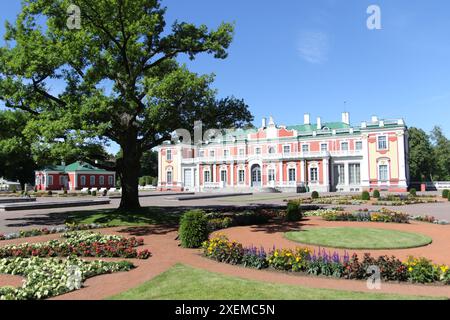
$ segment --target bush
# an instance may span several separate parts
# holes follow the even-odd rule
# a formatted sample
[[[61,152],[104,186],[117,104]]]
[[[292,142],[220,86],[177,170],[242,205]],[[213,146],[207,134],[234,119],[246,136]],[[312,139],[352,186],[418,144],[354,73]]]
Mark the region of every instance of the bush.
[[[233,220],[229,217],[225,217],[223,218],[214,218],[209,220],[208,223],[208,228],[209,232],[212,232],[223,229],[226,229],[232,226],[233,224]]]
[[[267,223],[269,219],[269,216],[252,211],[244,211],[244,212],[234,215],[233,220],[233,224],[238,226],[259,225]]]
[[[415,188],[411,188],[409,193],[411,193],[409,194],[413,197],[416,197],[417,195],[417,190]]]
[[[97,190],[96,192],[95,190],[91,192],[91,195],[95,197],[97,196]]]
[[[147,184],[146,183],[145,177],[141,177],[140,179],[139,177],[139,186],[143,187]]]
[[[92,195],[92,193],[89,189],[87,193],[88,195]]]
[[[48,196],[52,196],[53,194],[53,193],[50,189],[47,193]]]
[[[450,195],[450,190],[446,189],[442,191],[442,196],[444,199],[448,199],[449,193]]]
[[[300,205],[296,202],[289,202],[287,206],[286,216],[286,220],[290,222],[299,221],[303,218]]]
[[[365,201],[369,201],[371,199],[370,194],[368,191],[366,191],[362,192],[362,194],[361,199]]]
[[[201,247],[203,242],[207,240],[209,235],[208,226],[208,220],[203,210],[192,210],[187,212],[181,217],[180,222],[179,235],[181,242],[182,247],[187,248],[197,248]]]
[[[313,191],[311,195],[311,198],[314,199],[318,199],[319,197],[319,193],[317,191]]]
[[[449,192],[448,199],[450,202],[450,194]]]
[[[105,197],[107,196],[108,192],[108,190],[104,190],[102,193],[102,196]]]
[[[376,199],[380,199],[381,195],[379,190],[374,190],[373,195],[374,198]]]

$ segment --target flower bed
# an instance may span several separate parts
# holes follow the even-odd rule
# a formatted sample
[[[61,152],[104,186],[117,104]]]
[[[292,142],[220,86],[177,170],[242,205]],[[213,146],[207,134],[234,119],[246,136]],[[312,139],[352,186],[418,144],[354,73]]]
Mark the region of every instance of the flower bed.
[[[285,249],[274,249],[266,255],[264,249],[244,248],[242,244],[235,242],[230,242],[224,235],[219,235],[203,244],[204,256],[217,261],[231,264],[262,269],[270,268],[277,270],[292,272],[301,272],[306,274],[327,276],[339,278],[364,280],[369,278],[372,274],[368,268],[375,265],[380,269],[382,281],[392,281],[418,283],[428,283],[439,282],[447,285],[450,284],[450,272],[448,266],[434,264],[427,259],[410,257],[407,261],[403,262],[394,257],[381,256],[375,259],[366,253],[361,261],[355,253],[351,256],[346,253],[341,257],[337,252],[332,253],[322,250],[316,253],[307,248]]]
[[[77,231],[62,234],[63,241],[57,240],[52,240],[44,243],[30,244],[26,243],[18,245],[7,246],[0,248],[0,258],[17,257],[27,258],[28,257],[65,257],[69,256],[88,257],[112,257],[129,258],[148,259],[151,255],[148,250],[138,251],[135,248],[143,245],[143,239],[129,238],[129,239],[119,236],[103,235],[101,234],[83,231]]]
[[[374,202],[373,205],[386,206],[399,206],[419,204],[430,203],[437,203],[438,201],[436,198],[428,196],[425,197],[409,195],[400,195],[390,194],[392,195],[387,195],[379,198],[378,201]]]
[[[342,208],[335,208],[331,209],[326,209],[307,212],[306,213],[307,216],[321,216],[324,220],[329,221],[344,221],[367,222],[374,222],[397,223],[409,223],[410,216],[407,214],[383,208],[379,210],[372,210],[366,209],[353,212],[347,212]]]
[[[446,220],[440,220],[432,216],[424,215],[426,216],[416,216],[411,219],[413,220],[423,222],[431,223],[436,224],[443,225],[447,225],[450,223]]]
[[[16,258],[0,259],[0,273],[25,276],[26,280],[21,288],[3,287],[0,288],[0,300],[35,300],[48,298],[60,295],[74,290],[79,289],[78,284],[70,283],[70,270],[75,268],[79,272],[80,284],[88,278],[103,274],[128,271],[134,268],[133,264],[125,261],[121,262],[85,261],[75,258],[55,258],[45,259],[35,257],[31,258]]]
[[[22,230],[18,232],[7,234],[0,234],[0,241],[7,240],[32,237],[53,234],[62,233],[72,231],[77,231],[88,230],[99,229],[104,227],[104,225],[98,224],[77,225],[73,224],[66,224],[66,226],[62,227],[45,228],[39,229],[26,230]]]

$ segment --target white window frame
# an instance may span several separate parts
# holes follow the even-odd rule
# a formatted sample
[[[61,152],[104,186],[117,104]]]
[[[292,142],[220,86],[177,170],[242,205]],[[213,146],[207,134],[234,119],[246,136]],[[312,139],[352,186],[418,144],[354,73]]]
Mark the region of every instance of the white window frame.
[[[84,176],[83,174],[80,178],[81,187],[82,186],[86,186],[86,182],[87,182],[85,174]]]
[[[90,185],[92,186],[96,184],[96,180],[95,177],[96,179],[95,175],[90,175]]]
[[[204,158],[205,156],[205,150],[199,150],[199,156],[200,158]]]
[[[382,163],[378,163],[377,167],[378,173],[378,181],[382,183],[385,183],[390,181],[390,166],[388,162],[380,162]],[[386,179],[382,179],[381,174],[381,167],[386,167]]]
[[[166,182],[168,186],[174,185],[173,184],[173,171],[171,169],[167,169],[166,172]],[[170,180],[169,177],[169,173],[170,175]]]
[[[287,168],[288,170],[287,174],[288,176],[288,182],[290,183],[297,182],[297,169],[294,167],[289,167]],[[291,179],[291,174],[292,170],[294,173],[294,180]]]
[[[254,150],[255,151],[255,155],[261,155],[262,153],[262,148],[260,147],[255,147]]]
[[[302,153],[309,153],[310,151],[310,144],[302,144]],[[307,150],[306,151],[304,150],[306,146]]]
[[[203,182],[206,183],[210,183],[211,181],[211,171],[209,170],[204,170],[203,173]]]
[[[363,142],[361,141],[355,141],[355,150],[357,151],[361,151],[363,148]],[[360,145],[360,148],[359,148],[356,146]]]
[[[342,141],[340,144],[340,150],[343,151],[349,151],[350,149],[350,145],[348,141]],[[347,146],[345,150],[344,150],[343,146],[345,145]]]
[[[349,178],[349,184],[352,185],[360,185],[361,183],[361,164],[359,163],[349,163],[348,167],[349,169],[349,174],[348,172]],[[352,166],[359,166],[359,175],[359,179],[356,179],[358,176],[356,176],[356,171],[354,172],[353,173],[355,173],[355,180],[357,181],[352,181],[352,170]]]
[[[108,185],[113,185],[114,183],[114,177],[110,175],[109,177],[108,175]]]
[[[239,156],[245,156],[245,149],[243,148],[239,148],[238,153]]]
[[[171,149],[167,149],[166,152],[166,160],[168,161],[172,161],[173,157],[172,156],[172,151]]]
[[[276,170],[273,168],[268,168],[268,180],[269,184],[271,182],[275,182],[276,180]]]
[[[277,152],[277,150],[276,146],[270,145],[272,146],[268,146],[268,154],[276,154]],[[274,150],[273,151],[273,152],[270,151]]]
[[[209,152],[209,156],[212,158],[216,157],[215,156],[215,150],[210,150]]]
[[[285,155],[291,154],[292,150],[291,145],[283,145],[283,154],[287,154]],[[289,151],[286,151],[286,147],[288,150]]]
[[[231,154],[230,149],[224,149],[223,152],[224,158],[229,158]]]
[[[105,180],[104,176],[100,176],[99,178],[99,182],[100,186],[104,186],[105,184]]]
[[[329,144],[324,142],[325,143],[321,143],[320,145],[320,148],[321,152],[327,152],[329,148]],[[322,149],[324,149],[323,146],[325,146],[325,150]]]
[[[310,167],[309,170],[309,178],[310,182],[314,183],[318,183],[319,182],[319,178],[320,174],[319,175],[319,170],[318,166],[313,166],[315,167]],[[317,179],[313,179],[313,175],[312,173],[314,169],[316,172],[316,176],[315,178]]]
[[[48,175],[48,184],[49,186],[53,186],[54,184],[54,180],[52,175]]]
[[[240,168],[242,169],[238,169],[238,183],[241,185],[245,184],[246,175],[245,170],[245,169]],[[242,173],[244,174],[241,176],[241,172]],[[241,178],[242,177],[242,181]]]
[[[387,135],[380,135],[378,136],[377,137],[377,151],[385,151],[389,150],[389,140]],[[385,138],[386,148],[380,148],[380,138]]]

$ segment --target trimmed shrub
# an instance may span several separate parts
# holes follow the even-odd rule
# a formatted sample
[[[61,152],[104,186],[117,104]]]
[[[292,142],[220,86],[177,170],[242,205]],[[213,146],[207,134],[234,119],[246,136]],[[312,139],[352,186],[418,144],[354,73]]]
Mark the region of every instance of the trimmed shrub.
[[[411,196],[416,197],[417,195],[417,190],[415,188],[411,188],[409,193],[410,193]]]
[[[192,210],[184,213],[180,220],[179,235],[181,242],[181,246],[185,248],[197,248],[201,247],[203,242],[207,240],[209,235],[208,224],[208,220],[206,216],[204,211],[200,210]]]
[[[303,217],[300,205],[296,202],[289,202],[287,206],[286,216],[286,220],[290,222],[299,221],[303,218]]]
[[[97,196],[97,191],[93,190],[95,191],[92,191],[91,195],[95,197]]]
[[[450,194],[449,192],[448,199],[450,202]]]
[[[311,195],[311,198],[314,199],[318,199],[319,197],[319,193],[317,191],[313,191]]]
[[[370,194],[368,191],[363,191],[362,194],[361,199],[365,201],[369,201],[371,199]]]
[[[53,193],[50,189],[47,193],[48,196],[52,196],[53,194]]]
[[[374,198],[376,199],[380,199],[381,197],[380,191],[378,190],[374,190],[373,195]]]
[[[444,199],[448,199],[449,193],[450,195],[450,190],[446,189],[442,191],[442,196]]]

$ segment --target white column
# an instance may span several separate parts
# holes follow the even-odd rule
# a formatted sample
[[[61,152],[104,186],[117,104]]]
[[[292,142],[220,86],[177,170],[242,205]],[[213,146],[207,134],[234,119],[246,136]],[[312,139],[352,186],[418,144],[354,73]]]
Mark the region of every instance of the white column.
[[[280,180],[279,184],[282,185],[283,185],[283,164],[280,160],[279,165],[279,182]]]
[[[231,162],[230,167],[230,183],[231,187],[234,187],[234,164],[235,163]]]
[[[177,181],[179,186],[182,187],[184,186],[184,176],[182,170],[182,149],[180,146],[177,150],[178,154],[178,171],[179,177],[177,177]]]
[[[306,163],[305,160],[301,160],[301,177],[302,181],[300,182],[303,182],[306,186],[307,181],[306,180],[306,166],[305,168]]]
[[[329,179],[329,161],[326,157],[323,162],[323,169],[324,185],[326,189],[326,192],[329,192],[330,190],[329,184],[330,186]]]
[[[213,166],[212,178],[212,182],[216,183],[220,181],[217,180],[216,174],[217,172],[216,168],[217,170],[217,166],[215,163]]]
[[[361,185],[363,189],[368,189],[370,186],[370,177],[369,158],[370,156],[369,151],[368,136],[364,134],[362,138],[363,146],[362,150],[363,154],[363,158],[361,164]],[[375,164],[370,164],[373,165],[377,165]]]
[[[196,173],[194,178],[197,180],[195,180],[196,182],[196,190],[199,191],[200,191],[200,164],[197,164],[196,169]]]
[[[406,155],[405,148],[405,136],[403,132],[397,136],[398,140],[398,152],[399,160],[398,158],[399,168],[399,186],[407,188],[407,179],[406,172],[407,168],[405,159]]]

